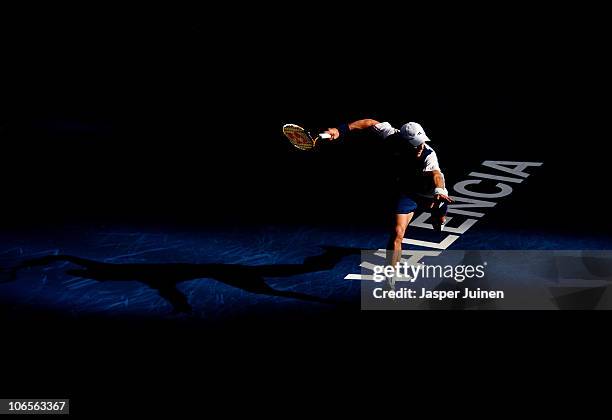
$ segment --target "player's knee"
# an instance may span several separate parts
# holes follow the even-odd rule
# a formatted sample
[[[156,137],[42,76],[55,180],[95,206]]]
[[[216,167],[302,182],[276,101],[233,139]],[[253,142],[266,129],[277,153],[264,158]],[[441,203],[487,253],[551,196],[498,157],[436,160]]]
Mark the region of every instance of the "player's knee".
[[[444,219],[448,211],[448,207],[447,203],[443,203],[438,207],[434,207],[431,211],[431,216],[437,219]]]
[[[404,237],[406,231],[406,227],[405,227],[401,225],[396,225],[394,234],[396,242],[397,241],[401,241]]]

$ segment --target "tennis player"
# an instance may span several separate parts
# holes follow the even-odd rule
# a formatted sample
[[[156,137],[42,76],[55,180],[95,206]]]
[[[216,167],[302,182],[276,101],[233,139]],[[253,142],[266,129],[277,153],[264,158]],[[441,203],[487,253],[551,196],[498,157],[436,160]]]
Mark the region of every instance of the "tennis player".
[[[324,132],[331,136],[330,140],[334,140],[346,135],[352,130],[371,130],[389,144],[394,152],[398,162],[394,164],[396,172],[396,197],[394,229],[391,234],[386,249],[394,252],[387,252],[387,263],[394,266],[401,260],[402,244],[407,228],[417,209],[431,213],[432,224],[437,231],[442,231],[445,220],[448,204],[453,202],[446,189],[444,176],[440,168],[436,152],[427,144],[430,140],[421,125],[415,122],[405,123],[399,130],[395,128],[388,122],[381,122],[371,119],[363,119],[347,124],[343,124],[336,128],[330,128]]]

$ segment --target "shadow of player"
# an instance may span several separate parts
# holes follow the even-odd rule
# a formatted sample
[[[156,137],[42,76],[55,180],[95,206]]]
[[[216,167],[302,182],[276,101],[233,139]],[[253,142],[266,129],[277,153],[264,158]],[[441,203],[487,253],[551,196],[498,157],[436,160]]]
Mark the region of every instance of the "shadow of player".
[[[66,270],[66,274],[98,281],[138,281],[155,290],[172,305],[174,313],[191,313],[192,308],[184,294],[177,288],[177,284],[186,281],[205,278],[213,279],[251,293],[291,298],[313,302],[329,304],[340,304],[340,302],[299,292],[274,289],[266,283],[265,277],[287,277],[314,272],[330,270],[346,256],[359,254],[361,249],[323,246],[323,254],[306,258],[302,264],[251,265],[211,263],[204,264],[174,263],[145,264],[135,263],[107,263],[69,255],[50,255],[25,261],[12,269],[12,279],[16,279],[17,270],[31,267],[48,265],[57,262],[69,262],[81,267]]]

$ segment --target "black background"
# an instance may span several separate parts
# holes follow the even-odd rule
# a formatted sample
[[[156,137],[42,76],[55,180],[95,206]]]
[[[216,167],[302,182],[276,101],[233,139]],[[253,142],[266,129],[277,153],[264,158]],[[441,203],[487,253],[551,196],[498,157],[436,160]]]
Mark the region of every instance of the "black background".
[[[340,12],[296,5],[277,17],[269,9],[201,10],[86,11],[36,15],[5,27],[9,41],[1,124],[6,202],[4,225],[85,221],[175,223],[190,225],[288,223],[376,223],[384,213],[376,196],[384,187],[385,162],[375,141],[360,135],[310,156],[291,149],[279,133],[283,122],[293,122],[317,129],[364,117],[400,123],[413,119],[424,124],[438,151],[450,185],[464,177],[485,159],[543,161],[547,170],[537,178],[535,201],[544,188],[552,198],[578,188],[586,196],[599,190],[598,183],[587,180],[587,171],[596,179],[601,168],[598,136],[591,133],[598,112],[592,103],[599,74],[603,73],[597,48],[597,25],[588,33],[568,30],[561,19],[549,17],[545,26],[536,11],[521,17],[520,11],[504,10],[477,15],[464,9],[439,14],[413,9],[384,9],[368,12],[359,7]],[[533,206],[529,220],[558,229],[567,227],[565,212],[551,211],[545,206]],[[581,166],[577,154],[590,161]]]
[[[0,133],[2,137],[3,225],[8,228],[81,223],[165,224],[193,226],[278,223],[377,224],[382,213],[376,199],[362,194],[381,188],[376,176],[385,168],[369,138],[356,135],[355,142],[327,146],[324,154],[304,154],[291,149],[279,132],[286,121],[322,128],[357,118],[370,117],[400,124],[407,119],[421,121],[436,144],[451,181],[477,169],[481,159],[544,161],[541,173],[533,176],[534,187],[506,206],[507,215],[520,209],[524,225],[558,231],[598,232],[604,224],[596,217],[580,217],[584,203],[597,199],[605,180],[605,140],[597,129],[606,111],[597,101],[605,95],[602,41],[605,35],[595,12],[501,8],[421,10],[413,6],[389,8],[380,5],[323,6],[298,4],[281,8],[263,5],[164,9],[37,9],[16,15],[4,13],[3,91]],[[520,354],[525,345],[546,336],[561,348],[597,339],[601,318],[595,314],[340,314],[320,319],[255,320],[239,325],[211,326],[77,320],[60,315],[31,313],[8,317],[6,330],[18,337],[5,359],[13,361],[8,393],[71,394],[82,413],[101,403],[101,391],[133,411],[129,398],[141,401],[173,390],[182,403],[195,393],[211,407],[214,399],[239,392],[241,399],[254,405],[268,400],[254,394],[265,378],[272,378],[272,389],[299,398],[282,384],[314,379],[328,391],[360,373],[370,353],[393,359],[396,353],[414,348],[436,360],[473,355],[469,349],[488,347],[488,356],[511,370],[513,359],[498,355]],[[513,225],[512,219],[500,217],[500,227]],[[539,203],[525,212],[523,202]],[[358,200],[363,204],[347,208],[345,203]],[[63,341],[54,335],[63,330]]]

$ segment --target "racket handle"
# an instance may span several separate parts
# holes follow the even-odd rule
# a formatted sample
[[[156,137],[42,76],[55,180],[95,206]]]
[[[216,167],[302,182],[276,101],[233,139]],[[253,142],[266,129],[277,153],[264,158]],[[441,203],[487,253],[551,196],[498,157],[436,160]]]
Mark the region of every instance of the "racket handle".
[[[320,133],[318,136],[319,138],[324,139],[330,139],[331,137],[331,135],[327,133]]]

